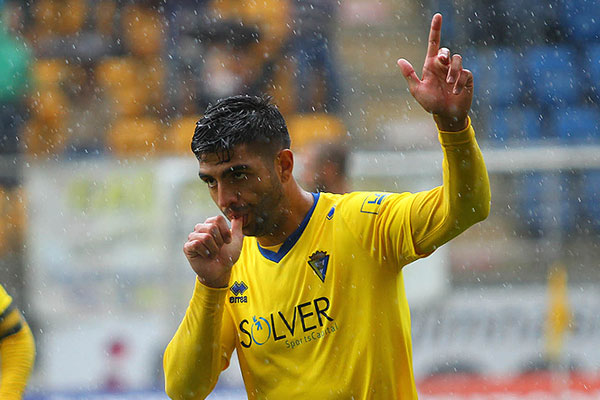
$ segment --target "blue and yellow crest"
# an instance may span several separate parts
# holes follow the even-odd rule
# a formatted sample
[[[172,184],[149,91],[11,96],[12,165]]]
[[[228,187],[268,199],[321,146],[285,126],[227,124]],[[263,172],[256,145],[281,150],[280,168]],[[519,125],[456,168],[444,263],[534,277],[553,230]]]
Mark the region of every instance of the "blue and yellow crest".
[[[308,262],[313,270],[321,280],[323,282],[324,282],[328,266],[329,256],[326,252],[321,251],[317,251],[310,256]]]

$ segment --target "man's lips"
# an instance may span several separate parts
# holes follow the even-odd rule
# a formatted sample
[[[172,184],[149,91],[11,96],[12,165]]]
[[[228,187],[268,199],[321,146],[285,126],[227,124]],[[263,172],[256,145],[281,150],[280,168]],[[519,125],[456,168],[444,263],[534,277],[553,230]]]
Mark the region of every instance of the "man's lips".
[[[244,226],[247,224],[248,220],[248,215],[247,213],[235,212],[233,213],[229,213],[227,217],[228,217],[229,220],[238,219],[240,219],[241,218],[243,223],[242,226]]]

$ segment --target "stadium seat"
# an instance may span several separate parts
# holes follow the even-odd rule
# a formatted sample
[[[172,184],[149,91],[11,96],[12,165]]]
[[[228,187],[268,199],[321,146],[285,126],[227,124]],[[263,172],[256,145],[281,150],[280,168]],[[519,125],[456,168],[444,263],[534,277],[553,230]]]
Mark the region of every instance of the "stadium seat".
[[[565,27],[571,39],[582,44],[586,44],[592,41],[600,41],[600,9],[597,0],[567,0],[559,2],[561,9],[560,15],[562,23]]]
[[[96,69],[96,78],[102,88],[106,89],[113,102],[113,108],[118,115],[123,116],[139,116],[144,112],[149,90],[145,90],[146,88],[138,83],[139,80],[137,64],[133,58],[128,57],[126,58],[111,58],[104,61],[99,64]]]
[[[65,9],[69,11],[67,12],[62,11],[57,13],[57,23],[55,28],[57,33],[61,35],[74,35],[82,30],[87,17],[87,2],[84,0],[63,0],[56,3],[60,3],[58,7],[63,10]]]
[[[190,146],[196,123],[200,118],[200,116],[185,116],[173,122],[170,128],[166,132],[163,138],[164,142],[159,146],[161,153],[190,156],[191,154]]]
[[[165,97],[163,88],[164,86],[166,72],[164,63],[158,58],[148,58],[141,62],[137,62],[135,65],[135,69],[137,80],[137,85],[142,97],[138,100],[145,105],[152,106],[156,108],[164,108]]]
[[[107,140],[107,144],[110,151],[118,157],[141,157],[150,156],[155,153],[155,146],[162,129],[161,124],[156,119],[149,117],[123,117],[115,122],[113,128],[108,131]]]
[[[490,144],[499,146],[514,145],[537,145],[543,139],[543,134],[540,115],[538,111],[532,108],[514,107],[503,108],[499,107],[492,112],[487,113],[487,129],[490,141]]]
[[[69,73],[69,66],[66,64],[64,59],[42,59],[35,62],[32,68],[32,76],[35,82],[38,86],[43,88],[50,87],[56,87],[68,77]]]
[[[600,103],[600,44],[594,44],[587,47],[584,53],[584,69],[589,75],[589,82],[590,93],[589,93],[596,102],[596,103]]]
[[[102,87],[112,90],[120,87],[127,88],[135,85],[136,81],[135,63],[133,59],[128,57],[113,57],[101,61],[96,68],[96,79]]]
[[[595,233],[600,233],[600,170],[585,172],[582,178],[582,193],[581,198],[582,212],[587,221],[589,226],[593,229]]]
[[[65,146],[65,133],[63,130],[68,104],[67,98],[58,87],[48,87],[43,90],[37,91],[30,99],[31,118],[27,123],[24,129],[25,143],[26,152],[34,156],[44,154],[58,154],[62,152]]]
[[[330,114],[322,113],[310,113],[308,114],[295,114],[288,119],[287,124],[291,139],[293,148],[299,149],[308,144],[315,141],[333,141],[338,140],[346,134],[346,129],[342,121],[337,117]]]
[[[517,195],[517,205],[516,210],[517,218],[522,230],[530,236],[537,237],[543,236],[544,232],[544,227],[545,213],[542,199],[543,195],[544,176],[540,173],[530,173],[518,179],[515,191]]]
[[[549,234],[551,229],[559,229],[565,232],[573,232],[575,225],[576,199],[572,175],[568,173],[555,175],[538,172],[533,172],[518,178],[515,190],[517,197],[516,213],[522,229],[528,236],[539,237]],[[558,195],[555,194],[558,188]]]
[[[532,89],[534,97],[534,102],[549,106],[567,106],[578,103],[581,89],[577,72],[577,65],[574,49],[568,46],[541,46],[529,50],[526,55],[527,74],[528,82]]]
[[[579,144],[600,143],[600,111],[595,108],[587,107],[570,107],[564,109],[560,108],[553,111],[551,125],[556,131],[558,138],[565,144]]]
[[[159,56],[163,46],[163,34],[166,28],[163,24],[163,20],[155,9],[149,6],[144,6],[143,3],[126,6],[123,12],[122,25],[122,29],[124,42],[128,50],[135,56],[143,58]]]
[[[52,126],[38,119],[30,119],[24,127],[24,136],[25,150],[28,155],[37,158],[44,158],[48,155],[61,154],[64,150],[66,146],[66,136],[62,128],[62,124],[56,126]]]
[[[96,22],[96,30],[103,35],[107,37],[112,37],[115,32],[115,24],[114,22],[117,11],[117,5],[115,0],[103,0],[95,2],[93,10],[93,17]]]
[[[463,61],[464,67],[472,71],[474,76],[475,84],[475,100],[481,103],[487,104],[491,106],[502,106],[504,107],[519,104],[522,93],[521,63],[520,56],[515,53],[512,49],[506,48],[499,48],[492,51],[481,51],[471,50],[466,52]]]

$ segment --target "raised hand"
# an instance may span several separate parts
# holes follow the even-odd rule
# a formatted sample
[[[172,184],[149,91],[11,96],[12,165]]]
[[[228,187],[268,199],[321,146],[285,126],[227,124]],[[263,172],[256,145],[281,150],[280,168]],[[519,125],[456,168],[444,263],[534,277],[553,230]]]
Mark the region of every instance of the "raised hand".
[[[242,219],[233,219],[229,228],[223,215],[209,218],[203,223],[196,225],[193,232],[189,234],[188,239],[184,246],[183,250],[192,268],[196,273],[201,282],[207,286],[217,288],[222,288],[228,285],[232,267],[239,257],[241,252],[243,240],[242,225]]]
[[[412,65],[406,59],[399,59],[398,64],[408,83],[410,93],[425,110],[433,114],[439,128],[443,130],[456,131],[466,128],[468,123],[467,116],[470,109],[473,96],[473,74],[468,70],[462,68],[462,57],[457,54],[450,56],[450,51],[446,48],[440,48],[442,18],[441,14],[434,14],[432,21],[429,36],[427,53],[423,68],[422,79],[418,77]]]

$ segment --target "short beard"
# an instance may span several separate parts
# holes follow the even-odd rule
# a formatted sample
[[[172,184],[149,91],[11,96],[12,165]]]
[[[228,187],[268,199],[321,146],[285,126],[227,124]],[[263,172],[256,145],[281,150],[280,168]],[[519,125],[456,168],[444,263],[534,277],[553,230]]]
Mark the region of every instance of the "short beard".
[[[285,202],[283,187],[276,175],[271,178],[271,190],[267,193],[265,193],[259,203],[254,207],[255,217],[254,231],[248,233],[248,236],[264,237],[265,236],[273,236],[280,228],[287,215],[283,210],[287,208]]]

